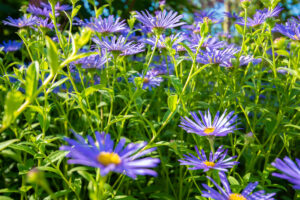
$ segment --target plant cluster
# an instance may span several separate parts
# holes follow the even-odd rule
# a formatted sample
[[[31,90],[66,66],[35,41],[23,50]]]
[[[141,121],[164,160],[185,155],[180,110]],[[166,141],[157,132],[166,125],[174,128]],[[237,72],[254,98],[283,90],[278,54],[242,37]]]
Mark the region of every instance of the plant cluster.
[[[279,23],[277,17],[282,10],[278,0],[262,1],[266,7],[249,17],[247,13],[252,0],[240,0],[243,13],[224,13],[235,25],[236,33],[221,33],[212,35],[212,27],[223,22],[212,12],[203,11],[194,14],[194,20],[191,24],[184,21],[184,16],[166,8],[165,1],[160,1],[160,9],[153,14],[148,11],[135,11],[127,21],[113,15],[103,16],[103,9],[111,4],[95,8],[95,15],[89,19],[76,18],[79,11],[78,0],[71,0],[72,5],[63,5],[54,0],[39,5],[29,5],[24,16],[18,19],[7,17],[3,24],[18,28],[19,41],[4,41],[0,46],[0,83],[1,118],[0,167],[1,176],[0,191],[4,199],[167,199],[264,200],[300,198],[300,162],[297,148],[300,126],[299,122],[300,34],[300,18],[290,18],[285,24]]]

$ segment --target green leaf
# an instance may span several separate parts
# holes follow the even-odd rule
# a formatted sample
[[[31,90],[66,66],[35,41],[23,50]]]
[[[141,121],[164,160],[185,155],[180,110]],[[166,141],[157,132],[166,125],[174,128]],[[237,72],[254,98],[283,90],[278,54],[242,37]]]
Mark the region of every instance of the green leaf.
[[[10,139],[12,140],[8,140],[0,143],[0,151],[4,150],[5,148],[10,147],[8,146],[18,141],[20,140],[18,139]]]
[[[49,93],[53,91],[56,87],[58,87],[68,80],[70,79],[67,77],[62,79],[61,79],[53,84],[51,86],[47,91],[47,93]]]
[[[55,151],[50,154],[47,158],[46,160],[45,158],[45,166],[49,165],[51,163],[55,163],[55,162],[63,159],[68,153],[67,151],[63,151],[57,150],[59,151]]]
[[[19,190],[12,189],[4,188],[5,189],[0,189],[0,193],[19,193]]]
[[[60,197],[65,196],[72,191],[70,190],[61,190],[59,191],[58,191],[54,193],[53,194],[48,196],[45,198],[43,199],[46,200],[52,200],[52,199]]]
[[[177,76],[171,75],[170,76],[171,82],[173,86],[179,95],[181,92],[183,87],[181,82],[180,82],[179,78],[175,77]]]
[[[232,176],[230,176],[229,175],[228,180],[231,186],[232,185],[240,185],[238,181]]]
[[[184,43],[180,43],[180,45],[182,45],[186,50],[192,59],[193,59],[195,55],[194,54],[192,50]]]
[[[173,112],[176,110],[177,106],[178,95],[174,94],[176,95],[170,95],[168,98],[168,106],[172,113]]]
[[[58,51],[56,46],[54,42],[47,36],[46,35],[46,40],[47,54],[47,58],[49,65],[51,69],[51,73],[54,74],[57,72],[59,65],[59,60]]]
[[[91,174],[86,171],[77,171],[78,173],[79,174],[85,179],[90,182],[95,182],[95,180]]]
[[[286,124],[285,127],[292,127],[296,129],[300,130],[300,126],[292,124]]]
[[[235,24],[235,28],[237,29],[238,33],[243,34],[244,30],[243,32],[243,27],[241,25]]]
[[[15,200],[13,198],[5,196],[0,196],[0,200]]]
[[[42,166],[38,167],[35,168],[38,170],[43,171],[52,172],[58,175],[60,175],[59,171],[56,169],[52,167]]]
[[[26,74],[26,80],[25,87],[26,95],[26,99],[29,100],[32,98],[36,91],[38,86],[39,74],[39,63],[36,61],[35,60],[28,68]]]
[[[74,18],[77,14],[81,7],[81,5],[77,5],[72,11],[71,17]]]
[[[33,149],[26,145],[20,144],[15,145],[17,144],[11,144],[9,147],[16,150],[23,151],[30,154],[34,156],[36,153]]]
[[[96,10],[96,18],[98,18],[103,12],[104,8],[108,7],[109,5],[110,4],[106,4],[102,6]]]
[[[15,117],[15,113],[21,105],[24,99],[24,95],[19,91],[11,91],[9,92],[8,92],[5,100],[4,111],[3,121],[2,125],[5,127],[7,127],[13,122]]]
[[[279,55],[283,55],[284,56],[289,57],[290,53],[288,51],[284,50],[276,50],[278,51],[274,51]]]

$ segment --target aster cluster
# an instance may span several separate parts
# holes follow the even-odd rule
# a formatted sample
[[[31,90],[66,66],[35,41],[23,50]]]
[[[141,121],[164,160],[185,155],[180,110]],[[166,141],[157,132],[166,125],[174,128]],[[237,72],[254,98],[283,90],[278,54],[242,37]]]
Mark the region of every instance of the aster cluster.
[[[134,17],[140,22],[133,28],[127,26],[126,21],[114,15],[93,17],[84,20],[77,18],[73,18],[74,23],[80,30],[87,29],[92,32],[91,41],[86,50],[81,46],[78,53],[92,53],[68,64],[68,72],[70,76],[66,76],[66,71],[61,70],[62,74],[58,74],[57,79],[70,79],[52,91],[56,93],[75,93],[74,83],[82,87],[100,84],[100,74],[106,76],[109,87],[111,78],[114,78],[111,93],[121,89],[113,86],[116,80],[131,85],[135,84],[136,88],[133,98],[140,88],[151,94],[150,90],[158,91],[156,87],[162,87],[163,79],[177,78],[178,86],[189,87],[177,74],[173,75],[178,69],[178,62],[186,62],[191,74],[200,67],[207,65],[211,68],[218,67],[226,68],[255,65],[263,61],[243,51],[237,45],[221,39],[229,39],[228,34],[210,35],[209,33],[203,34],[203,25],[210,25],[222,22],[217,16],[215,12],[196,12],[194,24],[188,25],[182,21],[183,16],[174,11],[161,10],[152,15],[147,11],[136,12]],[[257,190],[258,182],[250,183],[241,191],[230,186],[226,173],[231,170],[239,164],[239,157],[235,156],[235,152],[224,144],[220,144],[215,152],[215,147],[222,137],[234,136],[240,122],[234,111],[229,112],[225,109],[223,113],[219,110],[213,116],[209,109],[205,111],[190,112],[188,116],[181,116],[179,127],[195,138],[207,139],[208,143],[200,143],[196,140],[195,153],[183,154],[175,152],[182,156],[178,161],[180,165],[187,166],[187,170],[197,170],[197,173],[207,173],[208,184],[203,184],[202,197],[218,200],[273,200],[276,193],[268,193],[263,190]],[[112,172],[122,174],[134,179],[141,175],[157,176],[157,172],[153,168],[157,167],[160,161],[155,154],[155,148],[149,148],[147,142],[135,143],[108,133],[95,131],[94,137],[89,135],[85,138],[79,134],[73,133],[76,139],[64,138],[67,144],[60,147],[60,151],[67,151],[68,164],[81,165],[96,168],[100,173],[101,177],[106,177]],[[49,16],[52,11],[51,4],[41,3],[40,7],[29,5],[27,11],[30,15],[26,15],[19,19],[8,18],[2,22],[10,26],[40,30],[46,28],[52,30],[54,26]],[[300,160],[298,159],[294,162],[286,156],[283,160],[277,158],[271,165],[283,173],[273,173],[273,176],[287,180],[293,185],[294,189],[300,189]],[[273,9],[258,10],[253,17],[245,19],[236,14],[226,13],[227,16],[237,20],[236,24],[251,27],[255,27],[266,22],[268,18],[278,16],[282,8],[278,6]],[[300,19],[294,18],[284,24],[277,24],[273,30],[282,34],[296,41],[300,41]],[[16,51],[22,47],[22,42],[9,41],[0,45],[5,53]],[[72,6],[57,3],[54,8],[55,15],[59,16],[61,12],[71,10]],[[61,37],[68,41],[64,50],[67,51],[72,50],[73,35],[70,33],[69,39],[63,35]],[[126,65],[129,58],[143,64],[137,67],[133,65]],[[112,124],[111,119],[114,100],[112,96],[108,124]],[[170,88],[170,83],[165,91],[168,96],[172,96],[172,92],[177,89]],[[87,94],[85,101],[79,100],[83,105],[89,107]],[[115,77],[125,71],[127,76],[124,82],[124,77]],[[219,177],[210,178],[211,172],[217,172]],[[182,96],[177,95],[176,105],[181,101]],[[163,9],[166,1],[160,1],[160,5]],[[251,0],[243,0],[240,2],[245,5]],[[186,113],[187,108],[183,108],[179,113]],[[153,54],[143,53],[147,48]],[[114,72],[113,77],[111,77],[110,70]],[[180,26],[183,31],[176,31]],[[163,127],[167,123],[164,118]],[[90,89],[98,90],[97,86]],[[210,152],[206,151],[209,144]],[[58,36],[52,41],[58,41]],[[186,70],[182,70],[182,77]],[[249,98],[254,101],[255,96]],[[93,118],[91,124],[96,123]],[[155,134],[150,143],[155,139]],[[82,77],[82,71],[86,77]],[[48,57],[46,61],[50,64]],[[160,56],[155,56],[156,52]],[[42,85],[41,79],[39,85]],[[174,112],[170,114],[178,114]]]
[[[217,184],[215,180],[208,176],[207,177],[216,187],[218,191],[214,189],[206,184],[201,184],[206,190],[202,192],[202,196],[207,198],[211,198],[217,200],[245,200],[258,199],[273,200],[274,193],[267,194],[264,190],[253,192],[259,182],[249,183],[247,187],[240,193],[232,192],[225,173],[231,168],[239,162],[233,160],[236,156],[226,158],[228,150],[223,149],[223,146],[220,146],[215,153],[210,151],[209,157],[207,157],[204,150],[199,151],[196,145],[195,148],[196,152],[198,157],[194,156],[193,154],[185,155],[183,159],[179,160],[181,165],[187,165],[194,166],[188,169],[192,170],[196,170],[203,169],[203,173],[211,170],[215,170],[219,171],[219,176],[224,188]],[[234,112],[230,112],[230,113],[226,115],[226,111],[220,116],[219,110],[212,121],[212,119],[209,109],[204,115],[199,111],[201,117],[201,121],[196,113],[192,112],[191,114],[194,120],[194,121],[186,117],[185,118],[181,118],[181,122],[180,126],[189,133],[195,133],[201,136],[207,137],[210,142],[216,137],[223,137],[230,133],[232,133],[237,130],[236,126],[236,122],[237,116],[233,116]]]

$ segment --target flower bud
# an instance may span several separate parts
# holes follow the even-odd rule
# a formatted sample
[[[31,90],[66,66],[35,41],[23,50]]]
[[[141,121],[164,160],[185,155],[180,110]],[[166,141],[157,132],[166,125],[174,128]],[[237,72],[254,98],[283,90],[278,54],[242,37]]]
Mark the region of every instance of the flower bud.
[[[240,0],[241,4],[244,9],[248,8],[250,5],[251,0]]]

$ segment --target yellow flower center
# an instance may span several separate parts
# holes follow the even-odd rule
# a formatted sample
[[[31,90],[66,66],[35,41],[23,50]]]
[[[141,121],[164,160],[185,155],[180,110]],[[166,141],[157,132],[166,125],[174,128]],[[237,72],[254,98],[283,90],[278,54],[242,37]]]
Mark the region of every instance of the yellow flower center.
[[[208,127],[204,129],[204,133],[208,134],[208,135],[213,132],[214,132],[215,128],[213,127]]]
[[[230,194],[228,200],[247,200],[245,197],[240,194],[233,193],[235,194]]]
[[[215,165],[215,163],[214,162],[206,161],[202,163],[204,163],[207,167],[214,167]]]
[[[149,83],[150,80],[148,78],[144,78],[143,82],[145,83]]]
[[[115,164],[117,165],[121,163],[121,160],[118,154],[112,152],[112,153],[105,152],[101,152],[98,156],[97,158],[98,162],[105,166],[109,165],[110,164]]]

